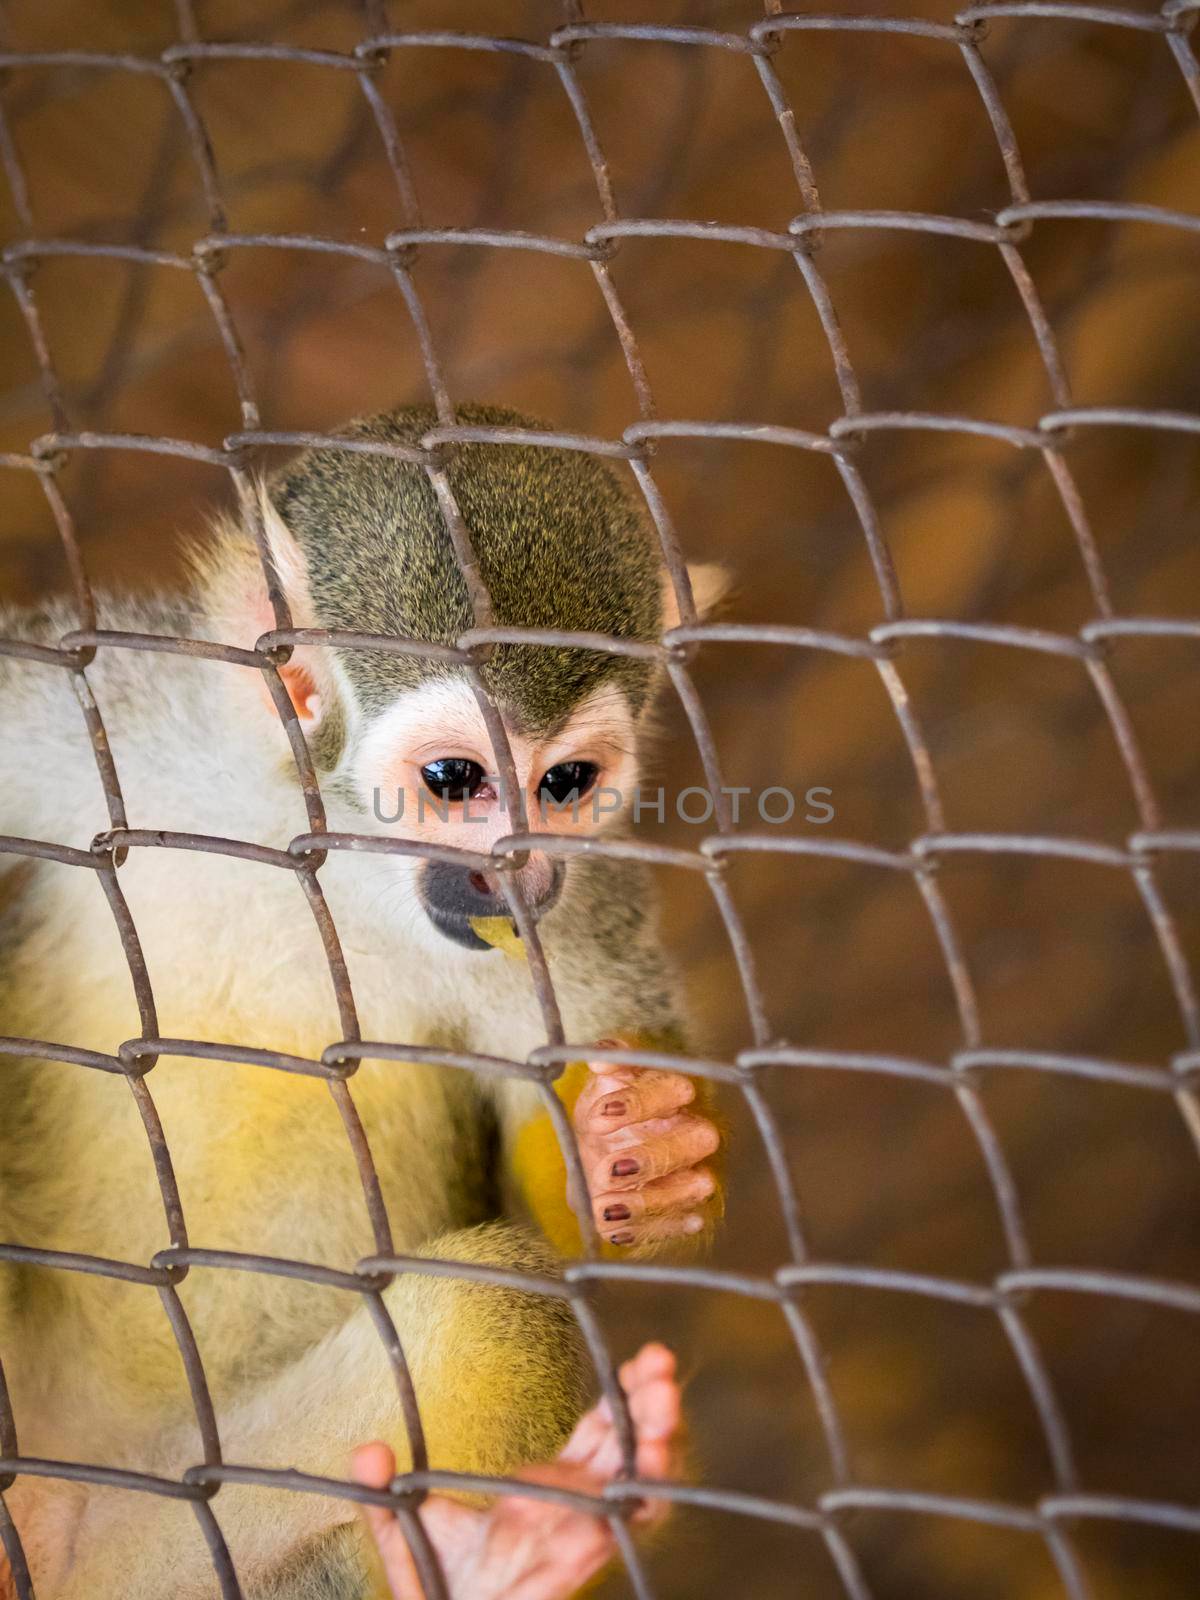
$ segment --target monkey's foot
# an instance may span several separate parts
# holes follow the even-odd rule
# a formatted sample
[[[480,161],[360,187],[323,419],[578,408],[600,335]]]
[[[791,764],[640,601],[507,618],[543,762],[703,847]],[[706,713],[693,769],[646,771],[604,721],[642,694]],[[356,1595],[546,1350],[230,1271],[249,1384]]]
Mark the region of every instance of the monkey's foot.
[[[504,1496],[484,1512],[440,1496],[432,1495],[419,1513],[441,1562],[451,1600],[568,1600],[617,1553],[609,1523],[584,1511],[546,1501],[514,1495]],[[620,1379],[628,1398],[637,1441],[636,1468],[640,1478],[664,1478],[678,1471],[681,1402],[673,1354],[661,1344],[649,1344],[621,1368]],[[620,1450],[608,1405],[603,1401],[583,1416],[557,1460],[528,1467],[516,1475],[521,1480],[596,1495],[621,1470]],[[386,1508],[365,1507],[365,1518],[377,1544],[395,1600],[423,1600],[423,1593],[400,1525]],[[390,1448],[376,1442],[356,1450],[352,1463],[354,1480],[370,1487],[385,1488],[396,1468]],[[636,1514],[635,1523],[660,1521],[668,1509],[664,1502],[649,1502]]]
[[[617,1246],[640,1246],[700,1234],[707,1225],[701,1211],[716,1189],[715,1177],[702,1163],[719,1149],[720,1135],[716,1125],[705,1116],[684,1109],[695,1099],[695,1085],[683,1074],[624,1065],[589,1063],[592,1075],[575,1104],[573,1121],[593,1205],[594,1222],[602,1238]],[[622,1041],[603,1041],[607,1045],[620,1045]]]

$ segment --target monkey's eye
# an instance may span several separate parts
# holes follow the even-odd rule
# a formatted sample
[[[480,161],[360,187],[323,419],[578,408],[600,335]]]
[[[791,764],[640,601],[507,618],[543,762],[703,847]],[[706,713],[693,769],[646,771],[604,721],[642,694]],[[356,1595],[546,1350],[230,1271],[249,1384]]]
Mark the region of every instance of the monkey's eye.
[[[477,794],[486,782],[486,772],[478,762],[465,758],[439,758],[423,766],[420,770],[420,775],[427,788],[441,800],[461,802]]]
[[[540,798],[560,806],[585,795],[593,786],[598,776],[599,770],[595,763],[584,761],[569,761],[557,764],[547,771],[539,785]]]

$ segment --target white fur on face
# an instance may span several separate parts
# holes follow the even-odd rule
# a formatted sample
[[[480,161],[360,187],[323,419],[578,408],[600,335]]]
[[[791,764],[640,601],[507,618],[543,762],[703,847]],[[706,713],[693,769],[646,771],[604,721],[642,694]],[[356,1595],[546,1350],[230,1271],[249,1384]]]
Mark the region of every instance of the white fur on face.
[[[456,680],[431,682],[406,693],[365,732],[354,760],[353,780],[364,807],[385,817],[394,816],[403,800],[403,814],[396,822],[380,824],[392,835],[485,852],[499,839],[520,826],[490,789],[468,805],[435,803],[420,775],[422,767],[439,758],[462,758],[478,762],[490,774],[498,767],[480,708],[468,683]],[[545,740],[530,739],[505,722],[517,775],[525,801],[529,830],[551,833],[592,833],[612,824],[628,802],[637,777],[636,735],[633,714],[620,690],[600,688],[581,703],[560,731]],[[588,761],[599,769],[596,785],[612,792],[597,816],[588,798],[575,809],[543,810],[537,798],[541,780],[549,768],[566,761]]]

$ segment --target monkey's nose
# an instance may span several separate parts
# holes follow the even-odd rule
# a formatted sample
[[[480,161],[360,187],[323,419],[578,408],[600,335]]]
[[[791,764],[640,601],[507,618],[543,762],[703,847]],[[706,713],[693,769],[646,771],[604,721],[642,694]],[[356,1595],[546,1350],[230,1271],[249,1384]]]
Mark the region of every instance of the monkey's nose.
[[[503,893],[493,893],[483,872],[447,862],[426,863],[419,881],[422,903],[433,925],[448,938],[467,949],[485,950],[493,947],[478,936],[471,924],[475,920],[500,918],[511,920],[511,910]],[[532,912],[540,917],[558,897],[562,875],[558,864],[554,863],[545,880],[520,879]]]

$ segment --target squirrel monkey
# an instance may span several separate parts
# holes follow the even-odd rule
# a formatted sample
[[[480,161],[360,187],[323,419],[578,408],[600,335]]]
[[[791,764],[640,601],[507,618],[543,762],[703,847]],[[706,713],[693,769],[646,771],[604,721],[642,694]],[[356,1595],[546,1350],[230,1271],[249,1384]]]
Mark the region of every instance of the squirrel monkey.
[[[554,1129],[535,1084],[435,1065],[364,1060],[351,1089],[377,1167],[396,1251],[545,1272],[580,1245]],[[163,1054],[147,1080],[164,1129],[192,1245],[348,1268],[375,1248],[351,1143],[323,1080],[206,1056]],[[321,940],[295,875],[259,861],[185,849],[132,847],[118,870],[158,1004],[157,1037],[264,1048],[312,1059],[342,1035]],[[375,1436],[408,1462],[393,1377],[376,1326],[355,1294],[284,1277],[194,1265],[178,1286],[211,1388],[225,1461],[344,1477],[350,1446]],[[455,663],[390,653],[300,645],[280,671],[319,773],[331,831],[387,834],[484,851],[514,827],[500,805],[489,735],[471,687]],[[178,1348],[154,1286],[0,1260],[0,1351],[23,1455],[174,1475],[203,1456]],[[522,1059],[546,1037],[525,962],[509,959],[508,907],[478,872],[442,860],[334,850],[319,874],[352,981],[363,1037]],[[652,641],[675,619],[654,538],[613,474],[590,455],[525,445],[464,445],[447,467],[499,625],[564,628]],[[88,669],[134,826],[285,845],[308,828],[288,739],[256,668],[104,646]],[[389,456],[324,447],[304,453],[263,488],[262,509],[274,561],[296,625],[451,642],[473,624],[468,592],[426,472]],[[402,1273],[384,1295],[411,1369],[433,1466],[499,1474],[555,1452],[585,1405],[585,1367],[573,1318],[562,1300],[441,1276]],[[0,1056],[0,1240],[144,1264],[170,1242],[146,1130],[124,1077],[65,1062]],[[482,670],[509,737],[532,831],[585,832],[621,824],[621,811],[560,804],[572,792],[631,796],[656,675],[653,661],[580,649],[502,644]],[[704,1233],[719,1205],[711,1166],[720,1136],[683,1075],[581,1064],[562,1078],[605,1250],[637,1255]],[[121,941],[94,873],[17,853],[0,855],[0,1034],[111,1052],[143,1032]],[[676,981],[658,943],[651,889],[638,865],[532,850],[518,873],[542,936],[569,1040],[683,1042]],[[7,1494],[41,1600],[184,1600],[216,1592],[210,1559],[189,1505],[169,1498],[23,1473]],[[37,662],[0,658],[0,834],[87,848],[106,817],[90,744],[65,672]],[[227,1482],[214,1505],[246,1594],[288,1600],[373,1594],[352,1506],[343,1501]],[[274,622],[253,537],[226,519],[197,559],[188,593],[170,600],[101,600],[105,627],[251,646]],[[425,407],[350,424],[348,441],[415,444],[437,419]],[[53,643],[74,625],[66,605],[0,615],[0,634]],[[512,412],[465,407],[464,422],[530,426]],[[701,611],[721,574],[701,568],[694,580]]]

